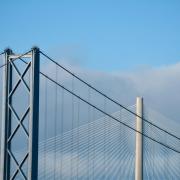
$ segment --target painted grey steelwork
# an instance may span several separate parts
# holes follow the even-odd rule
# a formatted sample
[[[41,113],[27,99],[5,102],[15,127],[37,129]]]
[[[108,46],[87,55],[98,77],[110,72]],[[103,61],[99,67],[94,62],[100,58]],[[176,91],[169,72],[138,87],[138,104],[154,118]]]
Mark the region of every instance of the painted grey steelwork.
[[[135,155],[135,180],[142,180],[143,178],[143,135],[139,133],[143,133],[143,119],[142,121],[143,116],[143,98],[139,97],[137,97],[136,102],[136,112],[138,116],[136,116],[136,131],[137,129],[136,136],[136,142],[135,146],[136,144]],[[141,116],[142,118],[140,118]]]
[[[12,82],[12,69],[10,65],[4,67],[3,76],[3,91],[2,116],[2,134],[1,139],[2,137],[1,146],[1,158],[0,175],[0,180],[7,179],[9,175],[9,171],[7,165],[9,163],[9,159],[7,155],[7,148],[9,148],[7,145],[7,140],[9,133],[10,133],[9,128],[10,125],[8,120],[10,115],[10,112],[8,107],[9,101],[8,94],[9,96],[10,89]],[[9,57],[11,53],[12,55],[12,50],[8,49],[6,49],[5,52],[5,63],[6,65],[9,61]]]
[[[31,109],[29,125],[29,152],[30,152],[29,156],[29,160],[28,169],[29,167],[28,174],[28,179],[31,180],[36,180],[38,176],[38,138],[39,118],[39,76],[40,64],[40,60],[39,49],[35,47],[35,48],[32,49],[32,56],[31,73],[31,77],[30,86],[31,90],[30,95],[30,109]]]
[[[1,156],[1,163],[0,180],[4,180],[15,179],[19,177],[19,175],[21,179],[35,180],[37,179],[38,165],[38,137],[39,115],[39,67],[40,69],[39,60],[39,49],[35,47],[30,52],[23,55],[14,55],[10,49],[7,49],[5,53],[5,60],[6,65],[4,69],[4,73],[3,90],[4,90],[3,97],[3,106],[2,119],[3,123],[2,128],[2,133]],[[24,88],[23,90],[28,94],[29,101],[27,107],[21,116],[13,105],[13,99],[18,88],[22,84]],[[23,134],[27,139],[28,148],[21,160],[18,160],[15,154],[15,150],[11,147],[16,135],[19,132],[23,132]],[[25,70],[22,72],[15,63],[16,59],[26,58],[30,58],[30,61],[26,65]],[[18,76],[18,80],[13,86],[12,79],[14,75],[13,71]],[[24,79],[28,72],[30,72],[30,85]],[[13,130],[12,126],[14,116],[15,117],[17,124]],[[28,128],[22,123],[28,118]],[[23,167],[27,163],[28,163],[26,172],[24,172]],[[15,168],[12,171],[12,166]]]

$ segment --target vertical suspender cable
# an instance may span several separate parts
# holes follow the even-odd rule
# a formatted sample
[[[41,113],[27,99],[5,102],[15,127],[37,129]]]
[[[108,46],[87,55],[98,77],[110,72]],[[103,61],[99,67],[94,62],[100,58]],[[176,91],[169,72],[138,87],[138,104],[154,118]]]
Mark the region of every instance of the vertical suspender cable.
[[[168,161],[168,150],[169,149],[165,148],[165,163],[164,161],[165,167],[164,172],[165,172],[167,179],[173,179],[169,177],[171,176],[169,175],[171,175],[168,170],[169,169],[168,166],[169,162]],[[166,132],[164,137],[165,139],[165,144],[169,144],[167,142],[167,135]]]
[[[95,132],[95,110],[93,107],[93,171],[92,169],[93,173],[93,177],[92,175],[93,180],[94,180],[94,171],[95,167],[94,169],[95,165],[95,161],[94,163],[95,159],[95,146],[96,148],[95,143],[95,136],[96,138],[95,134],[96,130]]]
[[[45,77],[45,99],[44,97],[45,101],[45,105],[44,103],[45,107],[45,114],[44,112],[45,116],[44,129],[44,180],[46,179],[46,169],[47,171],[46,163],[46,159],[47,155],[46,152],[47,154],[46,149],[47,134],[47,80]]]
[[[74,96],[72,93],[72,110],[71,114],[72,112],[72,117],[71,122],[72,120],[71,124],[72,128],[71,135],[71,165],[70,163],[71,169],[71,173],[70,171],[71,175],[71,180],[73,176],[73,168],[74,170],[73,164],[74,166],[73,160],[74,156],[73,152],[74,148],[73,150],[74,146]],[[74,78],[72,75],[72,91],[74,94]]]
[[[121,158],[120,160],[121,156],[121,146],[120,148],[121,142],[121,137],[122,139],[121,135],[122,137],[121,125],[119,122],[119,137],[118,142],[119,154],[118,152],[119,156],[119,160],[118,158],[119,162],[118,160],[119,164],[118,166],[118,170],[117,174],[119,175],[117,175],[118,179],[121,179]],[[119,114],[119,119],[121,122],[121,116],[122,114],[120,109]]]
[[[90,176],[89,178],[90,175],[89,170],[90,172],[90,167],[89,158],[90,160],[89,156],[90,142],[90,136],[91,138],[90,129],[90,107],[88,104],[88,156],[87,171],[87,176],[89,180]],[[90,102],[90,89],[88,86],[88,102]]]
[[[61,145],[60,150],[61,148],[60,157],[61,155],[60,170],[60,179],[63,179],[63,171],[62,173],[63,169],[63,152],[64,144],[63,135],[64,131],[63,133],[64,119],[64,89],[60,89],[62,90],[61,97]]]
[[[152,153],[151,151],[152,155],[152,177],[156,177],[154,175],[155,161],[154,163],[155,155],[155,150],[154,143],[152,140],[151,144],[152,142]],[[151,136],[152,138],[154,133],[153,130],[153,126],[149,126],[152,128],[150,128],[151,132]]]
[[[57,107],[58,109],[57,104],[58,106],[57,102],[58,104],[57,91],[57,86],[55,83],[55,113],[54,111],[55,115],[54,130],[54,136],[55,140],[54,147],[54,180],[56,179],[57,167]],[[58,80],[58,74],[57,65],[55,71],[55,77],[57,83]]]
[[[80,120],[80,99],[78,99],[78,111],[77,109],[78,113],[77,117],[78,115],[77,119],[78,123],[77,121],[78,131],[77,139],[78,137],[77,142],[77,155],[78,153],[77,162],[77,179],[79,179],[79,161],[80,163],[79,158],[79,142],[80,136],[79,138],[80,134],[79,132]]]
[[[103,179],[107,178],[106,177],[105,173],[106,169],[106,142],[107,138],[106,140],[107,136],[107,133],[106,135],[107,131],[106,118],[106,116],[104,116],[104,121],[103,125],[104,123],[103,127],[104,125],[103,138],[104,136],[103,145],[103,155],[104,153],[103,158],[103,173],[102,171],[103,175]],[[104,110],[106,113],[106,99],[104,96]]]

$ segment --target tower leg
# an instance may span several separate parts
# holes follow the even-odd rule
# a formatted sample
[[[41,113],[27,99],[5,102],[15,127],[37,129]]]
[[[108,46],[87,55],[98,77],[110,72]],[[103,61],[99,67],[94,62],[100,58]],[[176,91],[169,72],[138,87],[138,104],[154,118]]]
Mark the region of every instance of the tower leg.
[[[143,131],[143,122],[142,118],[139,118],[142,117],[143,117],[143,98],[139,97],[137,97],[136,102],[136,113],[138,116],[136,116],[136,130],[139,132],[136,132],[136,140],[135,149],[136,147],[135,154],[135,180],[143,180],[143,138],[142,134],[139,133],[140,132],[142,133]],[[140,117],[138,117],[139,115]]]

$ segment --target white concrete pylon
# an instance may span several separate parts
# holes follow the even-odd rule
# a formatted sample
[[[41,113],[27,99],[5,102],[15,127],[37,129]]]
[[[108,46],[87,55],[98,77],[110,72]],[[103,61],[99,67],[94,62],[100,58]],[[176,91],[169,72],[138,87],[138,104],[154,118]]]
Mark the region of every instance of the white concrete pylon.
[[[143,180],[143,137],[141,133],[143,132],[143,119],[142,121],[143,115],[143,98],[141,97],[137,97],[136,102],[136,114],[139,116],[136,116],[136,130],[139,132],[136,132],[135,153],[135,180]]]

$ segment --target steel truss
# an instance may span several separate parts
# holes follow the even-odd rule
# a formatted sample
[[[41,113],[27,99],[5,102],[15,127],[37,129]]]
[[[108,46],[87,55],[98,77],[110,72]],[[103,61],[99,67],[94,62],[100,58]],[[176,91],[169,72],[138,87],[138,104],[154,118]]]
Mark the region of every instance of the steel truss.
[[[5,52],[5,61],[6,65],[4,68],[3,92],[3,96],[2,123],[2,133],[1,156],[1,163],[0,178],[2,180],[11,180],[20,178],[30,180],[36,180],[38,172],[38,138],[39,116],[39,70],[40,66],[39,57],[39,49],[35,47],[29,52],[25,54],[21,55],[14,55],[11,49],[7,49]],[[23,85],[23,90],[27,95],[29,100],[26,105],[24,112],[20,113],[18,111],[14,104],[13,99],[20,85]],[[12,145],[13,141],[15,137],[21,130],[22,136],[25,136],[27,141],[23,143],[27,143],[27,149],[26,149],[20,154],[21,158],[18,158],[17,154]],[[23,71],[15,62],[19,61],[23,62],[23,58],[27,58],[28,62],[24,61],[25,65],[25,69]],[[16,83],[13,83],[13,79],[15,75],[19,78]],[[25,81],[25,77],[28,73],[29,77],[29,82]],[[16,120],[16,124],[14,128],[12,128],[13,124],[14,119]],[[28,126],[26,127],[24,122],[26,119]]]

